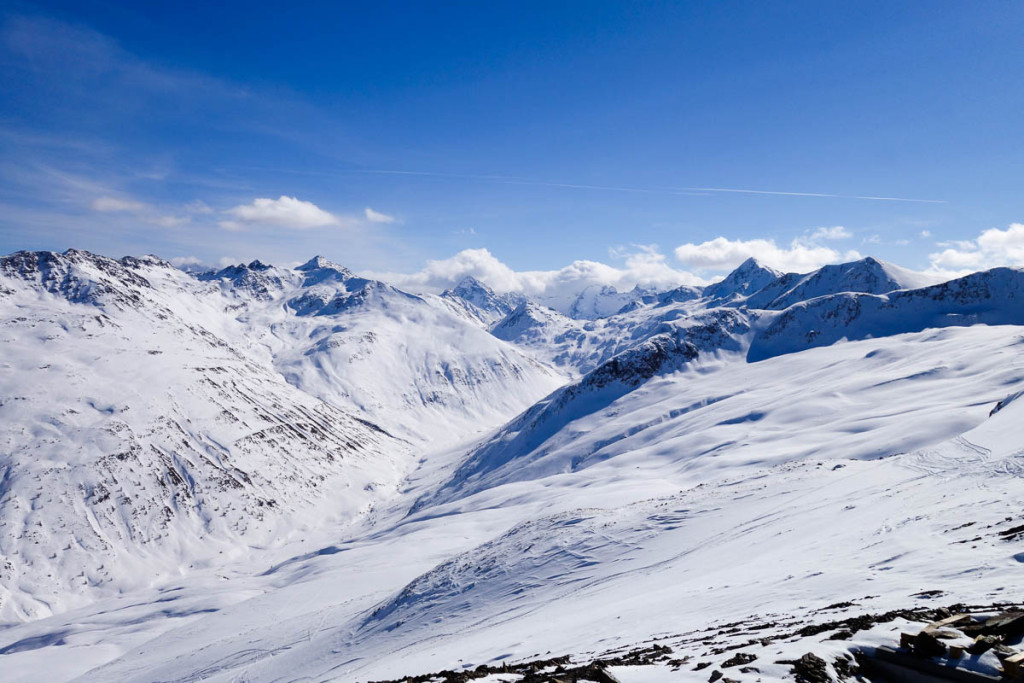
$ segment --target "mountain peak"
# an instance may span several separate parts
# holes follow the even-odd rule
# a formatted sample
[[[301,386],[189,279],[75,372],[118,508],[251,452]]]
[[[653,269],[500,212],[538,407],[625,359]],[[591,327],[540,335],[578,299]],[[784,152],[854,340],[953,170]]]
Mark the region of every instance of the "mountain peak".
[[[442,298],[454,302],[473,317],[488,324],[497,322],[510,313],[522,300],[522,296],[515,293],[498,294],[487,285],[474,277],[468,275],[461,278],[455,287],[446,290],[441,294]]]
[[[481,291],[493,294],[493,290],[484,283],[472,276],[466,275],[460,279],[456,286],[449,290],[453,293],[463,296],[468,293]]]
[[[706,295],[712,298],[724,298],[736,295],[749,295],[763,288],[780,277],[781,273],[760,263],[755,257],[749,257],[723,279],[719,282],[709,286],[705,291]]]
[[[295,268],[296,271],[308,272],[321,269],[330,269],[345,273],[349,273],[348,269],[333,262],[320,255],[316,255],[305,263]]]

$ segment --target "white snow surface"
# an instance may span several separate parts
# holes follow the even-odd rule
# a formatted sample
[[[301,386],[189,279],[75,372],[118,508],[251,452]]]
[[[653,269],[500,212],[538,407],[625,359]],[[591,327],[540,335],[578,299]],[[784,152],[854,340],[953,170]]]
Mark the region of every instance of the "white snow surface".
[[[2,262],[0,282],[0,541],[3,545],[0,675],[4,680],[160,681],[368,681],[565,654],[584,659],[657,640],[694,659],[681,668],[617,667],[621,681],[708,680],[694,665],[702,659],[717,667],[736,650],[710,654],[707,633],[721,646],[742,645],[752,637],[725,624],[771,620],[770,633],[836,617],[835,603],[854,602],[851,614],[934,604],[1017,600],[1024,548],[998,533],[1022,523],[1024,347],[1023,272],[1001,268],[923,289],[887,264],[860,262],[795,282],[749,265],[716,295],[685,292],[638,296],[622,312],[579,321],[527,301],[496,323],[481,313],[494,302],[474,287],[464,288],[477,312],[445,297],[416,297],[317,259],[295,271],[254,264],[197,279],[151,259],[112,261],[77,252],[44,257],[50,266],[26,268],[26,256]],[[731,678],[777,680],[789,674],[780,660],[892,643],[907,623],[899,619],[841,641],[795,638],[744,647],[757,658],[757,675],[728,670]],[[749,303],[773,285],[780,296],[801,297],[782,307]]]

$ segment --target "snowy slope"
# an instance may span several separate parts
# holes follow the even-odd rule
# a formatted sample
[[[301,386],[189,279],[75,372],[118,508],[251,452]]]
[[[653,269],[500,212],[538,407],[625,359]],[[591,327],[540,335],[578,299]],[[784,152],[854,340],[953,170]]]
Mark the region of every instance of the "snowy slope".
[[[292,279],[275,298],[253,297],[248,288],[238,288],[231,279],[220,279],[232,299],[224,310],[246,329],[250,343],[267,348],[276,369],[293,385],[332,405],[359,412],[391,433],[413,442],[439,447],[501,423],[563,383],[565,377],[511,345],[489,334],[483,327],[438,300],[412,295],[382,282],[354,276],[350,271],[318,257],[292,271]]]
[[[749,295],[759,291],[780,278],[783,274],[758,262],[755,258],[751,257],[744,262],[722,280],[703,289],[702,295],[712,299],[727,299],[731,297]]]
[[[261,555],[238,551],[175,580],[164,575],[117,596],[83,598],[76,609],[0,630],[0,676],[31,681],[44,664],[57,680],[110,681],[191,680],[373,680],[565,654],[583,658],[652,642],[664,643],[688,660],[679,672],[620,668],[620,681],[709,679],[697,662],[720,668],[738,650],[755,658],[756,673],[728,669],[731,679],[771,681],[789,675],[779,662],[812,650],[835,653],[892,639],[905,622],[896,621],[836,642],[791,632],[846,609],[885,610],[956,601],[987,602],[1009,597],[1024,557],[1018,534],[1024,474],[1019,425],[1024,412],[1020,271],[1000,268],[924,289],[884,263],[866,261],[787,280],[768,308],[751,306],[748,293],[774,275],[750,264],[715,296],[663,293],[596,319],[579,321],[527,301],[486,332],[483,320],[434,297],[415,297],[317,260],[298,270],[249,266],[201,281],[170,273],[156,262],[138,267],[175,316],[198,322],[252,364],[281,371],[305,402],[322,393],[337,410],[374,418],[415,454],[408,468],[364,491],[373,507],[346,526],[307,528]],[[41,287],[87,302],[101,286],[80,286],[52,276],[27,287],[5,277],[0,302],[21,297],[49,302]],[[425,393],[445,384],[430,371],[444,357],[464,371],[518,365],[525,370],[453,383],[451,397],[425,402]],[[133,295],[149,301],[143,286],[112,285],[105,295],[134,312]],[[566,385],[542,363],[553,362],[577,378]],[[374,466],[411,460],[373,454]],[[379,336],[355,353],[349,348],[371,332]],[[419,388],[416,401],[401,398],[409,381]],[[731,623],[749,619],[759,630],[745,632]],[[449,428],[468,444],[429,430]],[[392,495],[385,482],[407,475]],[[473,405],[506,398],[497,410]],[[104,367],[97,377],[121,377]]]
[[[591,285],[580,292],[570,306],[567,313],[571,318],[588,320],[607,317],[619,312],[624,308],[640,302],[645,303],[650,303],[654,301],[656,294],[653,290],[642,288],[638,285],[628,292],[618,292],[615,287]]]
[[[454,287],[443,292],[440,296],[442,300],[451,305],[454,310],[489,327],[497,323],[525,301],[525,297],[515,293],[498,294],[478,280],[470,276],[466,276]]]
[[[873,258],[869,257],[857,261],[835,265],[827,265],[806,275],[792,274],[783,275],[756,290],[751,289],[751,294],[743,303],[750,308],[782,310],[796,303],[827,295],[848,292],[880,294],[902,289],[913,289],[933,284],[932,280],[925,276]]]
[[[748,360],[755,361],[774,355],[799,351],[807,348],[831,345],[838,341],[878,337],[933,328],[981,324],[996,325],[1024,325],[1024,310],[1019,303],[1024,297],[1024,271],[1018,269],[996,268],[921,289],[892,292],[888,295],[840,294],[797,303],[776,316],[764,316],[765,326],[758,333],[749,351]]]
[[[363,418],[328,406],[288,385],[263,359],[248,356],[227,342],[215,325],[201,326],[203,318],[219,321],[218,311],[189,293],[197,285],[186,275],[157,260],[111,260],[76,251],[64,254],[20,253],[0,260],[6,294],[0,297],[3,352],[0,377],[0,472],[0,553],[6,560],[0,572],[0,613],[5,619],[42,616],[108,593],[147,584],[159,576],[176,575],[191,565],[216,560],[221,552],[236,553],[326,515],[338,522],[350,519],[377,499],[374,487],[392,490],[407,467],[408,448]]]
[[[554,654],[587,654],[661,638],[682,653],[707,658],[707,646],[676,636],[756,615],[786,624],[813,617],[812,611],[848,599],[871,611],[921,604],[920,591],[945,590],[944,602],[996,600],[1019,572],[1020,545],[1002,540],[998,532],[1019,523],[1022,464],[1019,443],[1020,401],[988,417],[995,403],[1024,380],[1016,350],[1023,328],[985,326],[858,342],[774,358],[751,366],[733,362],[667,376],[623,396],[613,410],[593,419],[608,428],[574,447],[576,456],[618,432],[601,457],[581,469],[551,472],[533,481],[510,481],[405,517],[384,515],[362,534],[237,585],[200,581],[71,614],[0,632],[0,650],[16,646],[0,663],[16,675],[44,656],[89,681],[207,678],[211,679],[366,681],[445,668]],[[694,398],[728,386],[747,366],[762,374],[747,379],[759,391],[695,405]],[[766,645],[749,650],[769,663],[782,657]],[[159,617],[170,598],[181,620]],[[741,420],[753,407],[769,413],[758,420]],[[777,680],[787,668],[767,668],[766,679]],[[926,370],[949,365],[957,369],[929,375]],[[699,448],[730,443],[710,453]],[[66,645],[52,646],[55,632]]]
[[[153,257],[115,260],[73,250],[63,254],[22,252],[0,259],[0,317],[3,327],[0,385],[0,554],[8,560],[0,570],[0,619],[34,618],[188,569],[329,525],[347,523],[390,495],[415,462],[411,441],[441,445],[495,426],[564,382],[561,376],[448,310],[317,258],[293,271],[255,262],[193,277]]]

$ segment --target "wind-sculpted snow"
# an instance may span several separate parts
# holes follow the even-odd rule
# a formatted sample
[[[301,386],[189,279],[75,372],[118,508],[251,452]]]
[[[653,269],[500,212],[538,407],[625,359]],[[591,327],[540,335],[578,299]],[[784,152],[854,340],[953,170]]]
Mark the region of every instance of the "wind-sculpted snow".
[[[371,668],[387,653],[411,660],[428,650],[449,649],[475,663],[500,661],[507,652],[579,652],[579,643],[626,644],[666,638],[680,654],[727,659],[741,646],[752,643],[762,669],[778,657],[778,649],[743,636],[709,654],[707,644],[677,635],[713,623],[728,623],[763,615],[766,621],[803,619],[829,605],[852,601],[881,610],[921,603],[920,591],[930,590],[977,603],[998,598],[1019,569],[1018,547],[1002,540],[1018,515],[1004,495],[1021,490],[1024,458],[1014,443],[1019,412],[929,450],[883,461],[791,464],[751,473],[724,476],[673,495],[609,509],[577,509],[527,521],[417,577],[362,618],[352,622],[338,658],[355,671]],[[396,663],[390,667],[397,674],[417,671]],[[961,470],[956,464],[967,460],[978,464]],[[963,443],[974,444],[967,455]]]
[[[658,640],[674,647],[673,657],[690,658],[679,672],[665,671],[665,680],[685,679],[700,661],[719,667],[739,650],[753,653],[763,681],[784,680],[789,668],[773,665],[803,628],[838,617],[848,608],[855,614],[952,603],[985,604],[1004,599],[1020,570],[1019,543],[1006,540],[1021,518],[1016,501],[1022,486],[1019,436],[1020,404],[1015,404],[957,438],[897,457],[863,462],[827,457],[760,468],[721,471],[700,483],[630,501],[621,487],[633,468],[622,466],[590,478],[569,500],[558,500],[547,486],[521,490],[517,506],[495,508],[496,498],[483,503],[486,514],[516,521],[492,534],[476,532],[476,541],[381,591],[384,581],[360,594],[354,607],[337,576],[361,576],[359,568],[388,562],[402,548],[405,562],[417,563],[445,539],[467,533],[484,514],[468,508],[364,541],[333,553],[308,560],[306,579],[177,629],[87,673],[82,680],[121,681],[244,677],[254,681],[290,679],[365,681],[534,659],[547,653],[585,656]],[[907,622],[899,620],[879,632],[854,634],[839,642],[828,639],[839,627],[814,629],[796,645],[796,656],[813,648],[896,643]],[[98,616],[50,626],[70,640],[86,637]],[[0,636],[0,645],[46,636],[46,631],[22,629]],[[284,623],[255,625],[249,620],[265,610],[290,616]],[[710,642],[711,624],[733,635]],[[650,680],[623,668],[622,681]],[[779,642],[762,638],[789,633]],[[573,501],[601,503],[572,507]]]
[[[981,420],[1008,393],[1005,388],[1024,381],[1024,370],[1004,359],[1018,343],[1019,334],[1007,334],[1011,328],[953,328],[885,338],[868,347],[869,341],[771,358],[755,364],[744,363],[745,341],[751,333],[739,311],[717,310],[733,313],[715,325],[709,323],[690,331],[685,338],[699,350],[698,356],[636,382],[614,382],[605,387],[594,378],[613,375],[601,369],[546,398],[468,454],[448,480],[418,500],[414,512],[463,500],[489,489],[504,487],[514,496],[511,484],[577,475],[619,459],[647,468],[656,462],[681,476],[700,478],[725,469],[780,463],[823,455],[833,458],[876,458],[927,446],[956,435]]]
[[[568,459],[549,456],[578,433],[571,426],[578,419],[597,414],[656,376],[666,376],[685,368],[703,353],[715,354],[724,350],[737,350],[743,346],[739,340],[749,329],[743,316],[736,311],[721,309],[713,313],[685,320],[685,324],[673,326],[663,322],[665,331],[650,337],[606,361],[576,382],[561,389],[537,404],[508,424],[486,443],[474,450],[446,484],[434,494],[418,501],[413,511],[476,492],[500,482],[516,481],[579,469],[589,462],[581,452]]]
[[[754,362],[775,356],[833,344],[841,340],[854,340],[888,336],[934,328],[971,326],[976,324],[997,325],[1024,325],[1024,272],[1016,269],[997,268],[921,289],[898,291],[887,295],[843,294],[822,297],[799,303],[774,316],[768,316],[751,344],[747,360]]]

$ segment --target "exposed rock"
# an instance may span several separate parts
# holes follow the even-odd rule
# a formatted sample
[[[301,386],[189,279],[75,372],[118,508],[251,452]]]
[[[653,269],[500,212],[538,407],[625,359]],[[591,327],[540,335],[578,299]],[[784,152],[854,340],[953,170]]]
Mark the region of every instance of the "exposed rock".
[[[734,655],[734,656],[725,661],[720,665],[724,668],[729,668],[751,663],[757,659],[756,655],[741,652]]]
[[[812,653],[806,653],[793,665],[791,671],[794,676],[797,683],[829,683],[831,679],[826,661]]]

